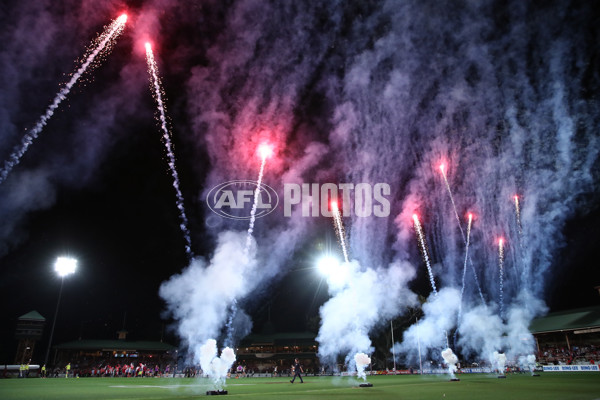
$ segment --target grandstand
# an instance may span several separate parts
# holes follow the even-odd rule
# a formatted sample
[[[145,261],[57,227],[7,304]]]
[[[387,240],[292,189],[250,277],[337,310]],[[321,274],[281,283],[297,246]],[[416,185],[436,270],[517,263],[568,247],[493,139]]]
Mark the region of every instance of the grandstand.
[[[550,313],[545,316],[534,319],[529,327],[536,340],[538,355],[538,361],[543,364],[597,364],[600,360],[600,306],[588,307]]]

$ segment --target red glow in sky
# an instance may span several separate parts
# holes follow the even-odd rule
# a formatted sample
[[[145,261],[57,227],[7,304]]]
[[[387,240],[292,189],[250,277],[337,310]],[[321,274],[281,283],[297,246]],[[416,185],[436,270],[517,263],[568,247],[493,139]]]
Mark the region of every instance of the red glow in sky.
[[[445,164],[441,163],[443,164],[440,164],[439,168],[443,175],[445,172]]]

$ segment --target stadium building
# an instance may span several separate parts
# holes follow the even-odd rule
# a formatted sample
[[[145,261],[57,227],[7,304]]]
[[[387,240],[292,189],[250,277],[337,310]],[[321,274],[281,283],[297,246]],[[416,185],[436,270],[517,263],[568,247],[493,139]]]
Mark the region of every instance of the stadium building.
[[[551,313],[533,320],[530,326],[530,331],[535,337],[538,353],[538,361],[543,364],[597,364],[600,360],[600,306],[594,306]]]
[[[319,368],[319,364],[317,355],[318,349],[318,344],[315,339],[317,334],[310,332],[297,332],[291,333],[252,334],[243,339],[236,350],[236,365],[241,365],[245,367],[247,373],[273,373],[277,366],[277,374],[288,374],[295,358],[298,358],[306,374],[318,372]]]
[[[156,341],[99,340],[78,340],[59,344],[53,347],[55,353],[53,365],[64,365],[70,363],[79,370],[81,375],[85,375],[90,368],[102,365],[130,364],[132,363],[136,365],[140,363],[151,366],[175,365],[177,357],[177,348],[167,343]]]

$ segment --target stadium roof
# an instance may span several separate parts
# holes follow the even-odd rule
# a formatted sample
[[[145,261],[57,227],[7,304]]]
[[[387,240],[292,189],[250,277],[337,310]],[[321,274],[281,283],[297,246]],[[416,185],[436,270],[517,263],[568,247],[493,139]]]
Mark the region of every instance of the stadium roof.
[[[65,343],[54,346],[56,349],[63,350],[100,350],[109,351],[116,350],[139,351],[168,351],[175,350],[176,347],[164,342],[152,341],[134,341],[112,340],[79,340]]]
[[[41,321],[45,321],[45,318],[40,314],[36,311],[31,311],[19,317],[18,320],[30,320]]]
[[[530,330],[533,334],[540,333],[545,333],[565,331],[593,329],[600,329],[600,306],[589,307],[550,313],[548,315],[534,319],[530,325]]]

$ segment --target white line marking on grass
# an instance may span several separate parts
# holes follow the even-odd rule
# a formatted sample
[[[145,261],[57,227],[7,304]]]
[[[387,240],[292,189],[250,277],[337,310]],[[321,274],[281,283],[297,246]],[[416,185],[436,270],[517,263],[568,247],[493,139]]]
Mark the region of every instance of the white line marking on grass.
[[[170,389],[174,389],[188,387],[195,387],[206,388],[212,386],[209,384],[190,384],[188,385],[112,385],[108,387],[113,388],[127,388],[125,389],[134,388],[151,388]],[[252,386],[257,384],[230,384],[226,387],[235,386]]]

